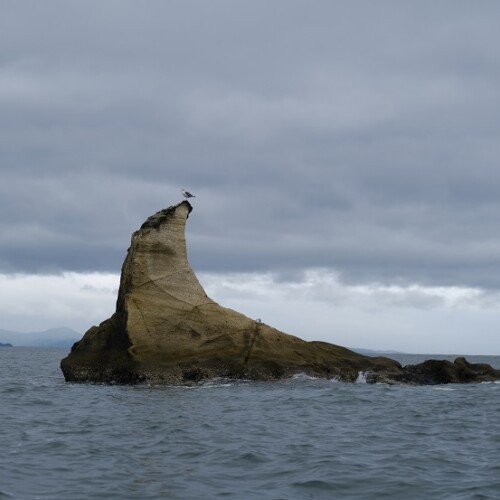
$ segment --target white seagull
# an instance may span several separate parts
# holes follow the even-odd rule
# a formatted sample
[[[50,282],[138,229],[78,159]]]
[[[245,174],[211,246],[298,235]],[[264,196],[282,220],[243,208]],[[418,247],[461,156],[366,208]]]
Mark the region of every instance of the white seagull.
[[[189,192],[184,189],[181,190],[181,191],[183,195],[186,199],[191,198],[196,196],[193,195]]]

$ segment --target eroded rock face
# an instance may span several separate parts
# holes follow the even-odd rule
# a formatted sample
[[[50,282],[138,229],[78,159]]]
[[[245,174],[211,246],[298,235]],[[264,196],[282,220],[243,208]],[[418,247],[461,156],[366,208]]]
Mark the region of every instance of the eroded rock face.
[[[207,296],[188,263],[185,239],[185,223],[193,207],[186,201],[152,215],[134,234],[122,270],[116,310],[112,317],[97,326],[90,328],[61,363],[61,368],[67,381],[78,381],[120,383],[190,383],[209,378],[224,377],[264,380],[277,380],[299,373],[354,382],[360,372],[368,372],[368,381],[429,383],[419,371],[409,372],[397,362],[387,358],[374,358],[355,353],[342,347],[322,342],[307,342],[249,318],[233,310],[222,307]]]

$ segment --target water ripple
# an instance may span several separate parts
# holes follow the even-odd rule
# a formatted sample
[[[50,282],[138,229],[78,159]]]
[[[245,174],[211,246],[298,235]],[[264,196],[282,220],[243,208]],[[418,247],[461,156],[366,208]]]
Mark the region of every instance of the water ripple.
[[[46,349],[36,350],[9,348],[9,356],[0,358],[0,436],[2,447],[0,458],[0,498],[29,499],[183,499],[187,498],[304,499],[497,498],[500,487],[500,462],[497,457],[500,440],[500,403],[497,384],[415,387],[334,383],[302,376],[275,384],[221,379],[187,388],[183,387],[134,387],[64,384],[58,365],[65,351]]]

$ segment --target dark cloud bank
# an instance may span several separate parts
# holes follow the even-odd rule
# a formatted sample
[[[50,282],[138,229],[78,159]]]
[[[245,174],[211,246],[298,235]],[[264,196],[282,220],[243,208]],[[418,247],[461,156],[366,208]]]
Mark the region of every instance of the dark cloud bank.
[[[452,0],[439,2],[222,1],[204,2],[63,2],[2,2],[0,9],[0,167],[1,171],[0,272],[119,271],[131,234],[150,213],[181,200],[179,188],[186,187],[197,195],[188,230],[191,260],[197,271],[276,271],[284,274],[317,267],[337,269],[344,280],[500,287],[499,259],[500,123],[499,3],[486,1],[479,4]]]

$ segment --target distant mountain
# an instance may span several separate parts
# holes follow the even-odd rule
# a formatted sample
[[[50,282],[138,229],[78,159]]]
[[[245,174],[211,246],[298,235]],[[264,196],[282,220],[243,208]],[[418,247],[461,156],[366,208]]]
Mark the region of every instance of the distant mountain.
[[[81,339],[82,335],[70,328],[65,327],[61,327],[35,332],[20,332],[0,329],[0,344],[10,344],[14,346],[47,347],[71,347],[73,343]]]
[[[12,347],[12,344],[8,343],[1,343],[0,341],[0,347]]]

